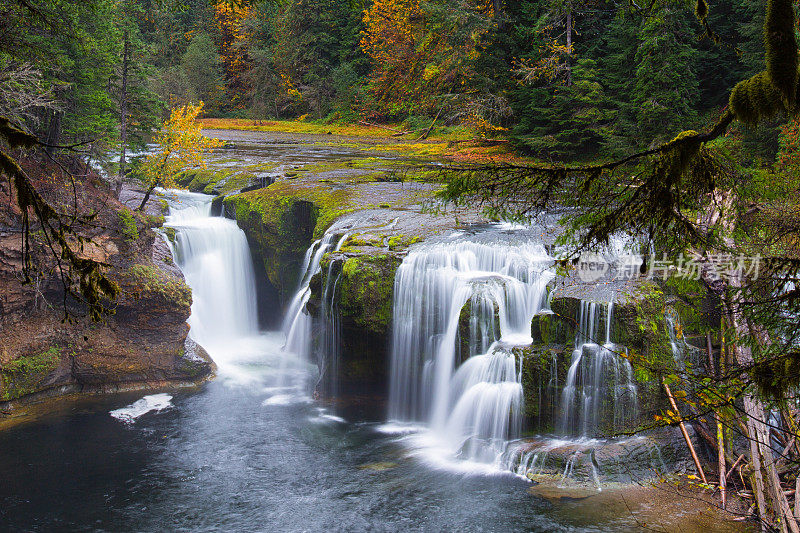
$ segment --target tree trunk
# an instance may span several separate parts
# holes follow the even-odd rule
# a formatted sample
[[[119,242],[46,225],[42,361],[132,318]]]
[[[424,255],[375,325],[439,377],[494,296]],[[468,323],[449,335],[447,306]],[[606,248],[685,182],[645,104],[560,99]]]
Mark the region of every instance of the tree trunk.
[[[124,34],[124,40],[122,64],[122,75],[120,105],[120,143],[121,147],[118,177],[115,189],[118,198],[121,191],[126,167],[127,129],[128,122],[127,117],[128,79],[130,44],[127,30]]]
[[[153,191],[158,185],[158,183],[156,183],[149,187],[144,196],[142,201],[136,210],[139,211],[143,211],[150,196]]]
[[[772,504],[774,516],[781,531],[800,532],[797,521],[794,517],[785,494],[782,489],[769,444],[769,436],[766,424],[766,415],[763,403],[750,392],[744,394],[744,407],[747,418],[748,437],[752,456],[757,501],[763,522],[767,518],[764,491],[765,486]],[[744,321],[738,302],[734,301],[731,309],[729,304],[730,322],[738,339],[745,338],[750,332]],[[754,361],[751,347],[737,343],[734,350],[738,364],[743,367],[751,365]],[[731,277],[730,287],[735,291],[741,289],[742,281],[738,274]],[[765,474],[766,480],[762,475],[762,466]]]
[[[493,6],[494,17],[497,22],[497,26],[499,30],[503,30],[505,26],[505,23],[503,19],[503,0],[493,0],[492,6]]]
[[[52,155],[54,150],[52,147],[58,144],[60,135],[62,112],[58,111],[52,111],[48,126],[47,141],[48,147],[47,145],[46,152],[50,155]]]
[[[566,85],[571,87],[573,83],[571,58],[572,52],[572,28],[573,22],[571,5],[567,7],[568,10],[566,16],[566,41],[567,47],[566,68],[567,76]]]
[[[743,393],[743,400],[746,422],[744,430],[749,443],[753,470],[752,485],[761,522],[764,532],[769,527],[776,527],[783,531],[799,532],[798,523],[792,513],[786,496],[783,491],[769,444],[769,434],[766,427],[765,410],[763,404],[750,389]],[[740,273],[734,273],[728,282],[722,279],[714,272],[709,272],[708,268],[703,268],[701,274],[706,285],[721,297],[724,305],[724,323],[729,325],[733,333],[734,342],[725,346],[731,350],[733,363],[742,368],[748,368],[754,361],[752,348],[739,342],[754,333],[742,311],[740,293],[745,281]],[[718,207],[710,212],[702,215],[698,225],[707,230],[717,223],[721,225],[725,235],[724,242],[728,248],[733,249],[736,243],[733,237],[736,221],[733,206],[734,195],[732,191],[725,191],[717,189],[713,195]],[[766,494],[768,493],[773,513],[768,512]]]
[[[725,448],[723,431],[723,427],[719,410],[715,410],[714,417],[716,422],[717,430],[718,467],[719,487],[721,498],[721,505],[724,510],[726,506],[726,469]],[[709,331],[706,337],[708,361],[708,375],[715,374],[719,377],[722,370],[720,366],[719,372],[714,373],[714,362],[711,335]]]

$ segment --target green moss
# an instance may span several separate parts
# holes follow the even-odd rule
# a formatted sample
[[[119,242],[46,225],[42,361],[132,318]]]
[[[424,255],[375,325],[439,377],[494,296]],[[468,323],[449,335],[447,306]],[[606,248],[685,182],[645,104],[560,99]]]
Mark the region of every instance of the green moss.
[[[140,297],[150,294],[160,295],[166,299],[177,303],[184,306],[191,306],[191,289],[181,280],[175,278],[169,277],[162,271],[156,267],[147,265],[136,264],[130,267],[126,273],[131,283],[129,293],[136,297]]]
[[[163,231],[166,236],[171,243],[175,243],[176,241],[176,232],[175,228],[169,227],[163,227]]]
[[[61,348],[52,345],[47,351],[38,354],[22,357],[12,361],[0,369],[0,376],[2,376],[3,388],[2,401],[8,401],[37,392],[48,375],[56,369],[61,359]]]
[[[403,235],[397,235],[390,238],[388,243],[389,249],[393,251],[397,251],[402,250],[421,240],[420,236],[413,236],[411,237]]]
[[[525,426],[530,433],[549,433],[554,431],[561,398],[561,389],[557,384],[564,384],[570,362],[570,352],[566,352],[560,348],[537,345],[528,347],[515,349],[516,355],[522,359],[522,369],[521,376],[525,397],[523,414],[525,419]]]
[[[352,319],[356,325],[380,334],[385,334],[389,331],[392,318],[392,305],[395,273],[402,259],[394,254],[382,254],[378,255],[364,254],[344,259],[339,284],[339,308],[343,316]]]
[[[655,374],[672,367],[674,363],[665,316],[666,297],[662,289],[653,283],[646,283],[638,286],[631,296],[634,304],[615,308],[615,340],[629,348],[630,359],[634,369],[636,378],[640,383],[651,382],[660,383],[660,378]]]
[[[664,291],[670,296],[674,303],[673,307],[677,313],[686,335],[690,334],[699,335],[719,328],[719,315],[717,307],[710,297],[709,292],[705,286],[700,280],[675,276],[671,276],[664,282]]]
[[[345,247],[381,247],[383,244],[383,238],[377,238],[373,235],[356,234],[349,237],[344,244]]]
[[[265,188],[225,197],[224,204],[227,212],[234,215],[238,223],[255,246],[256,254],[263,262],[266,273],[272,284],[285,295],[295,288],[297,273],[305,251],[315,238],[320,238],[336,219],[356,209],[356,191],[316,183],[311,184],[288,180],[280,180]]]
[[[235,170],[228,168],[221,168],[193,169],[184,171],[174,176],[177,184],[194,192],[202,192],[206,194],[215,194],[226,195],[237,191],[251,184],[257,177],[252,173],[259,170],[250,171],[248,167],[243,169]]]
[[[136,215],[128,208],[123,206],[117,213],[119,218],[120,230],[124,236],[126,242],[136,242],[139,238]]]
[[[147,227],[154,228],[161,227],[165,221],[165,217],[162,215],[145,215],[145,218]]]

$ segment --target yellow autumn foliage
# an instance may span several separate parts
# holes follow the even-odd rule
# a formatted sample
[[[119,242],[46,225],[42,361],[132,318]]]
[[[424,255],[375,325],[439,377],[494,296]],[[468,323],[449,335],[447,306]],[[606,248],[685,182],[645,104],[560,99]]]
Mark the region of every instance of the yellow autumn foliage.
[[[206,168],[205,155],[215,149],[221,147],[224,143],[220,140],[203,136],[202,131],[202,125],[197,119],[204,106],[203,101],[196,104],[189,104],[172,110],[169,118],[164,124],[154,139],[157,149],[147,156],[140,169],[140,174],[148,190],[158,187],[171,188],[176,187],[175,176],[182,170],[189,168]]]

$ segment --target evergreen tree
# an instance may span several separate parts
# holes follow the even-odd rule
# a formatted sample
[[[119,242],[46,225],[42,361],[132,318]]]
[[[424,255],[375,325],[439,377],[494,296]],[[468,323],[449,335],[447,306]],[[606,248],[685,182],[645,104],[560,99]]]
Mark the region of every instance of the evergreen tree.
[[[222,102],[224,83],[222,68],[222,63],[215,44],[207,33],[196,33],[180,61],[187,83],[189,91],[185,96],[188,101],[205,101],[209,113],[213,114],[219,112]]]
[[[637,110],[632,97],[636,80],[631,74],[632,66],[635,65],[640,21],[622,9],[609,24],[603,37],[605,53],[598,59],[607,93],[613,100],[613,107],[617,110],[609,140],[605,147],[610,155],[620,154],[637,148],[641,142],[637,124]]]
[[[559,160],[592,157],[608,140],[611,132],[610,127],[614,117],[614,113],[598,79],[595,60],[578,58],[571,70],[572,84],[552,87],[541,87],[519,91],[516,105],[519,110],[519,121],[514,130],[516,141],[525,149],[540,157]]]
[[[638,47],[635,56],[635,80],[632,91],[632,102],[637,109],[636,116],[639,132],[644,142],[649,143],[656,137],[663,139],[693,124],[697,116],[696,107],[699,95],[697,73],[698,51],[689,44],[692,40],[686,13],[667,7],[645,19],[639,31]]]
[[[293,89],[302,97],[301,112],[313,112],[318,118],[327,115],[332,109],[337,93],[345,100],[352,99],[352,95],[344,94],[358,86],[358,77],[365,72],[365,61],[357,46],[361,24],[360,10],[353,8],[348,0],[292,0],[287,5],[279,20],[273,57],[287,91]]]

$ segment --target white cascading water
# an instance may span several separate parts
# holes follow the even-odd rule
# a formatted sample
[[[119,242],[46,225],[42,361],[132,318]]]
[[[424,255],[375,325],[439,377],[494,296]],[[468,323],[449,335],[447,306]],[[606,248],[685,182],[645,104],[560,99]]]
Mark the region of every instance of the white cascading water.
[[[637,391],[631,366],[627,359],[620,357],[615,351],[621,348],[611,342],[613,301],[605,304],[581,300],[578,318],[575,345],[562,396],[561,418],[558,429],[562,435],[589,437],[595,436],[602,428],[613,430],[621,428],[637,416]],[[605,342],[601,345],[598,338],[603,307],[605,310]]]
[[[597,439],[598,433],[622,429],[636,418],[638,410],[637,391],[630,363],[618,353],[625,348],[612,342],[612,324],[614,304],[612,299],[608,304],[581,300],[577,318],[575,344],[559,406],[561,414],[557,424],[559,436],[545,439],[532,445],[521,441],[508,449],[503,462],[506,467],[520,476],[532,477],[552,469],[558,458],[551,465],[548,460],[551,453],[562,456],[565,450],[572,450],[561,472],[561,482],[566,482],[573,477],[575,462],[582,462],[588,473],[588,482],[601,491],[599,466],[593,449],[603,443]],[[600,333],[603,317],[605,329]],[[605,340],[600,344],[601,334]]]
[[[688,344],[681,333],[680,323],[680,319],[677,313],[674,309],[669,308],[665,314],[665,320],[670,341],[670,345],[674,360],[678,369],[682,371],[693,368],[700,364],[700,351],[695,347]]]
[[[327,252],[339,250],[350,234],[338,235],[333,230],[329,230],[321,239],[315,241],[308,249],[305,255],[298,288],[287,310],[283,324],[283,328],[286,338],[285,350],[298,355],[306,360],[310,359],[313,331],[313,319],[306,309],[311,293],[310,283],[312,278],[321,271],[320,263]]]
[[[505,242],[494,233],[489,238],[468,240],[462,237],[420,246],[408,254],[399,268],[395,278],[389,418],[391,426],[424,423],[428,430],[418,439],[423,448],[445,453],[437,459],[458,459],[497,466],[508,440],[518,436],[522,413],[521,363],[512,352],[513,346],[531,343],[531,320],[546,304],[546,286],[554,275],[547,269],[552,263],[543,246],[521,237],[515,237]],[[469,324],[468,353],[462,353],[459,332],[462,313],[466,308]]]
[[[176,190],[170,190],[165,193],[171,208],[164,227],[175,229],[175,242],[167,241],[174,258],[192,290],[191,314],[188,320],[191,338],[206,350],[217,365],[219,374],[239,382],[262,381],[283,393],[290,389],[294,392],[303,390],[308,369],[296,358],[288,357],[279,350],[281,344],[280,333],[259,333],[255,279],[249,247],[244,233],[233,220],[211,216],[212,196]]]
[[[192,338],[201,345],[211,354],[225,348],[230,339],[255,336],[258,332],[256,295],[252,261],[245,235],[233,220],[211,216],[211,197],[205,194],[172,191],[178,200],[171,209],[165,225],[176,230],[176,241],[172,247],[173,256],[193,291],[192,313],[188,320]]]

